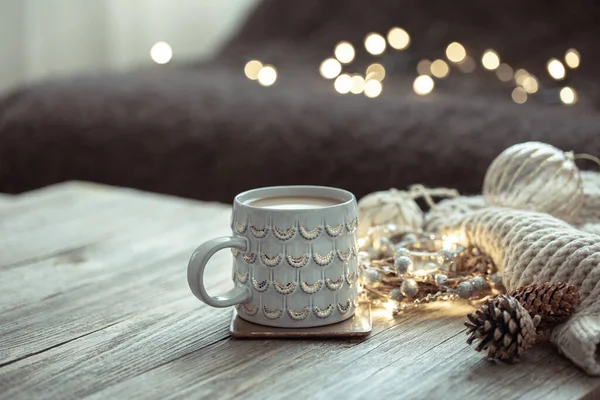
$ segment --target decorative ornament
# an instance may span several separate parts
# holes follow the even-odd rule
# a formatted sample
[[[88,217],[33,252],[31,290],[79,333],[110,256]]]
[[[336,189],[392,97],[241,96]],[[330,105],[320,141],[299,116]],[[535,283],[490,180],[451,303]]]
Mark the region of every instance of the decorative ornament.
[[[538,315],[542,318],[539,327],[541,330],[548,329],[566,321],[575,310],[575,308],[579,303],[579,295],[576,287],[565,283],[554,283],[549,282],[542,284],[533,284],[522,287],[509,294],[515,297],[528,312],[532,317]]]
[[[487,287],[487,281],[481,276],[475,276],[471,281],[472,286],[474,291],[478,292],[486,289]]]
[[[373,285],[378,284],[381,280],[381,276],[379,272],[375,270],[371,269],[367,269],[363,271],[363,275],[365,283]]]
[[[491,205],[504,206],[520,209],[544,212],[566,221],[572,221],[576,216],[583,202],[583,181],[579,170],[574,161],[575,157],[572,152],[565,152],[551,145],[539,142],[527,142],[512,146],[505,150],[492,162],[485,175],[483,190],[483,195],[486,202]]]
[[[397,274],[405,274],[409,272],[412,272],[413,268],[413,262],[412,260],[409,256],[403,255],[399,257],[397,257],[394,261],[394,268]]]
[[[457,291],[458,296],[463,299],[469,299],[473,294],[473,285],[468,281],[464,281],[459,283],[456,289]]]
[[[413,198],[405,191],[400,191],[396,189],[391,189],[387,191],[381,191],[372,193],[362,198],[358,204],[359,221],[358,226],[358,233],[359,237],[365,236],[369,228],[380,225],[393,224],[400,226],[412,228],[414,230],[420,229],[423,223],[423,212]]]
[[[379,237],[373,241],[373,248],[377,251],[384,257],[390,257],[394,255],[395,247],[391,240],[387,237]]]
[[[475,312],[467,315],[468,320],[465,324],[469,337],[466,343],[471,344],[475,341],[479,342],[475,349],[476,351],[487,350],[487,357],[509,362],[517,362],[521,356],[536,340],[536,327],[540,319],[539,315],[533,318],[515,297],[503,295],[489,299]]]
[[[390,298],[397,301],[402,301],[404,297],[402,293],[400,288],[395,288],[390,291]]]
[[[416,296],[418,292],[419,288],[418,285],[415,280],[411,279],[407,279],[402,282],[400,289],[403,296],[411,298]]]

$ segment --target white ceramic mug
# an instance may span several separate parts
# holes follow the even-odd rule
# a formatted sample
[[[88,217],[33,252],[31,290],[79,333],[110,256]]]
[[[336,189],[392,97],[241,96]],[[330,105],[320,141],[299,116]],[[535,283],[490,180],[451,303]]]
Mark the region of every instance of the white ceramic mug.
[[[259,324],[277,327],[294,328],[314,327],[336,323],[350,318],[354,314],[358,275],[357,204],[353,194],[341,189],[313,186],[282,186],[256,189],[241,193],[235,197],[231,222],[233,236],[212,239],[199,246],[192,255],[188,267],[188,283],[195,296],[206,304],[215,307],[236,306],[239,316],[245,320]],[[232,278],[235,286],[232,290],[215,298],[207,294],[203,280],[205,266],[212,255],[223,248],[231,248],[234,257]],[[321,198],[334,199],[335,204],[326,206],[316,206],[306,209],[290,207],[286,209],[258,207],[252,204],[257,200],[283,197]]]

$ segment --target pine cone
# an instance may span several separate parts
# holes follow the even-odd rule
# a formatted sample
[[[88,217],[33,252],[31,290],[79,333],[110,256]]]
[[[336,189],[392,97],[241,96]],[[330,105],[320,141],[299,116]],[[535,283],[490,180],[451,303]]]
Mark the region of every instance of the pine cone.
[[[554,283],[549,282],[542,284],[533,284],[525,286],[513,291],[510,295],[516,298],[532,317],[539,314],[541,321],[538,328],[542,330],[549,329],[567,320],[574,311],[579,302],[579,295],[576,287],[565,283]]]
[[[468,319],[465,323],[469,337],[466,343],[471,344],[476,340],[480,341],[475,351],[488,350],[488,357],[510,362],[516,362],[527,348],[535,341],[536,337],[535,327],[539,321],[539,317],[532,318],[524,307],[515,298],[505,295],[500,295],[486,300],[481,309],[467,315]]]

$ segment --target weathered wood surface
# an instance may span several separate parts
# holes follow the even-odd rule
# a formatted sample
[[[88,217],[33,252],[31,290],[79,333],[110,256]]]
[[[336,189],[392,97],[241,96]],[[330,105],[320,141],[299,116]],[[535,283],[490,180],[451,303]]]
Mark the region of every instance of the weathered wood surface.
[[[185,271],[189,255],[199,243],[213,236],[228,234],[229,206],[75,182],[58,185],[14,197],[9,206],[0,206],[0,399],[62,399],[86,397],[100,399],[236,398],[253,399],[283,398],[350,399],[378,398],[513,399],[571,399],[600,397],[600,380],[585,375],[549,345],[536,346],[519,365],[511,366],[488,362],[466,345],[462,322],[469,306],[441,305],[434,309],[390,319],[375,310],[373,332],[367,339],[335,340],[235,340],[227,335],[232,310],[210,308],[197,301],[188,290]],[[208,270],[211,294],[230,288],[229,252],[220,252]]]

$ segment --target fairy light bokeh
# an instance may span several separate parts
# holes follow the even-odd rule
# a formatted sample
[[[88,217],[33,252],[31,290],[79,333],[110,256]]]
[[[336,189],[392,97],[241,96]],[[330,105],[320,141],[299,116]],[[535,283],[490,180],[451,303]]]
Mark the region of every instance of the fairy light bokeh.
[[[350,75],[346,74],[341,74],[335,79],[334,84],[334,88],[337,92],[341,94],[345,94],[349,93],[352,87],[352,78]]]
[[[565,78],[565,74],[566,74],[565,68],[561,61],[558,61],[560,60],[554,58],[554,59],[549,60],[547,64],[547,69],[549,74],[553,79],[557,80],[561,80]]]
[[[431,75],[435,76],[437,78],[444,78],[448,75],[449,71],[449,67],[447,63],[443,60],[441,59],[437,59],[431,63],[430,68]]]
[[[513,77],[513,69],[509,65],[505,63],[501,63],[495,71],[495,73],[498,79],[503,82],[507,82],[512,81]]]
[[[277,72],[274,66],[270,65],[265,65],[259,70],[257,78],[259,83],[263,86],[271,86],[276,82],[277,78]]]
[[[350,92],[354,94],[359,94],[363,92],[365,84],[365,82],[364,78],[360,75],[353,75],[351,78],[351,85]]]
[[[473,72],[476,68],[476,64],[475,60],[471,57],[470,56],[466,56],[463,61],[462,61],[458,64],[458,68],[464,73],[469,73]]]
[[[247,78],[253,80],[257,80],[258,78],[258,74],[263,65],[260,61],[256,60],[251,60],[246,63],[246,64],[244,68],[244,72]]]
[[[376,33],[370,33],[365,37],[364,44],[365,48],[370,54],[375,55],[379,55],[383,53],[386,48],[386,40],[380,34]]]
[[[410,43],[410,37],[408,33],[403,29],[398,27],[394,27],[389,30],[387,36],[387,40],[390,46],[394,49],[399,50],[403,50],[409,47]]]
[[[333,79],[340,74],[342,70],[342,66],[338,60],[334,58],[328,58],[322,62],[319,68],[319,71],[322,77],[326,79]]]
[[[355,57],[355,50],[352,44],[346,41],[342,41],[337,44],[334,50],[335,57],[340,63],[345,64],[351,63]]]
[[[375,79],[368,79],[364,85],[364,93],[366,97],[373,98],[377,97],[381,94],[383,87],[381,82]]]
[[[524,88],[520,87],[515,87],[517,88],[514,88],[511,94],[512,99],[515,103],[520,104],[524,104],[527,100],[528,96],[527,93]]]
[[[529,73],[524,69],[519,69],[515,71],[515,73],[514,78],[517,85],[523,85],[524,80],[529,76]]]
[[[457,42],[452,42],[447,46],[446,51],[446,56],[448,60],[455,63],[459,63],[465,60],[466,56],[466,50],[463,45]]]
[[[579,52],[575,49],[570,49],[566,51],[565,56],[565,62],[568,67],[574,69],[579,67],[580,63],[580,57]]]
[[[523,81],[522,86],[525,91],[530,94],[533,94],[537,92],[539,87],[537,79],[534,76],[530,75],[526,77],[525,77]]]
[[[423,59],[418,62],[416,69],[418,74],[421,75],[426,75],[430,74],[431,70],[431,61],[427,59]]]
[[[498,55],[494,50],[490,49],[484,52],[481,59],[482,64],[485,69],[490,70],[494,70],[498,68],[500,64],[500,59]]]
[[[151,48],[150,53],[151,58],[155,63],[160,64],[165,64],[169,62],[172,58],[173,52],[171,46],[166,42],[163,41],[155,43]]]
[[[373,79],[377,80],[381,82],[385,77],[386,73],[385,69],[382,64],[376,63],[372,63],[374,64],[369,65],[366,70],[365,76],[369,78],[369,79]]]
[[[426,95],[432,92],[435,85],[433,80],[430,76],[426,75],[420,75],[414,80],[413,87],[414,92],[419,95]]]
[[[563,88],[562,88],[559,95],[560,95],[560,99],[564,104],[569,105],[575,104],[577,101],[577,95],[574,89],[573,89],[569,87],[565,87]]]

